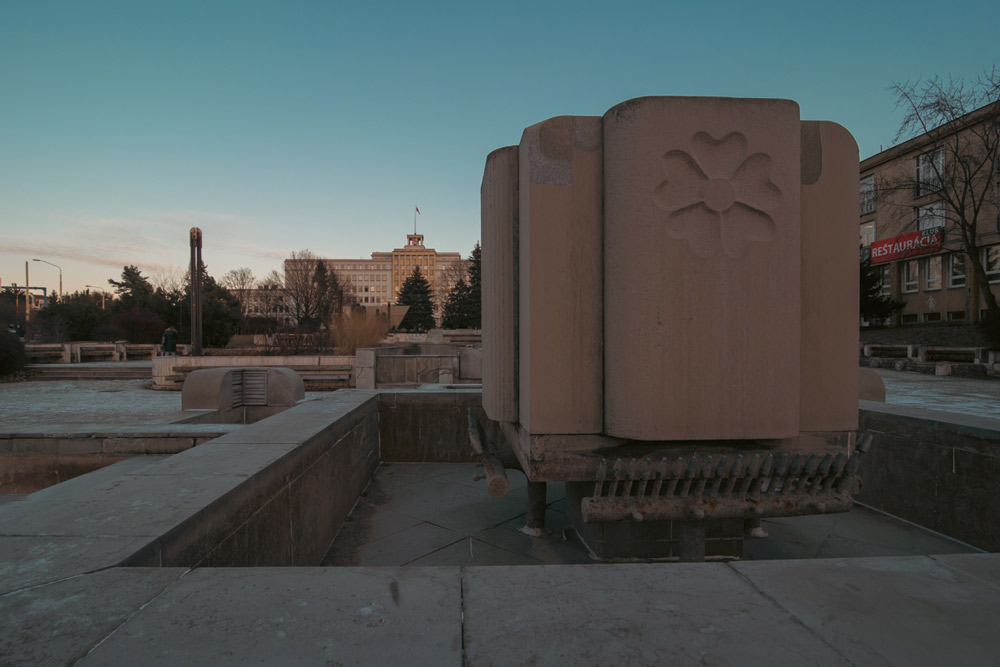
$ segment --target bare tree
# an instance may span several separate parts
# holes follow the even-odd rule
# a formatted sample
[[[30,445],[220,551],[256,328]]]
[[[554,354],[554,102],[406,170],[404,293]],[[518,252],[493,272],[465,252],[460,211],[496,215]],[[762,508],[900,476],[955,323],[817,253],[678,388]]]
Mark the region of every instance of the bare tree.
[[[898,193],[909,193],[906,203],[898,206],[912,211],[912,196],[930,195],[943,204],[934,214],[944,216],[946,227],[958,233],[958,246],[963,250],[987,309],[987,317],[993,337],[1000,337],[1000,305],[991,289],[983,259],[978,251],[987,236],[1000,232],[998,213],[998,160],[1000,156],[1000,71],[994,68],[973,80],[935,77],[914,82],[894,83],[890,89],[897,97],[897,108],[904,109],[904,117],[896,137],[897,143],[925,135],[927,141],[918,143],[920,151],[915,169],[884,178],[877,186],[880,200],[900,200]]]
[[[168,294],[183,292],[186,288],[187,278],[187,269],[172,267],[166,268],[158,268],[150,271],[148,279],[154,288]]]
[[[284,262],[285,273],[284,286],[287,294],[291,313],[300,326],[308,329],[317,327],[322,324],[327,324],[331,316],[340,312],[343,305],[342,293],[337,275],[327,265],[324,260],[307,250],[292,252],[290,259]]]
[[[230,271],[223,275],[220,281],[223,287],[227,288],[240,302],[242,316],[246,317],[249,312],[252,293],[256,282],[252,270],[246,267],[241,267]]]

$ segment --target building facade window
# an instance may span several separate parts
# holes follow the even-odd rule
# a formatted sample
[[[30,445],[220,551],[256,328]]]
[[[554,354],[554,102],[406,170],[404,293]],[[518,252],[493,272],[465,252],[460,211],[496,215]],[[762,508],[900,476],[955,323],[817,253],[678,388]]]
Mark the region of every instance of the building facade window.
[[[942,149],[937,149],[918,155],[916,159],[916,196],[920,197],[940,190],[940,175],[944,169],[944,153]]]
[[[983,248],[983,266],[987,274],[989,283],[1000,283],[1000,245]]]
[[[925,290],[937,290],[941,289],[942,283],[942,257],[938,255],[926,259],[925,270]]]
[[[860,245],[867,248],[871,246],[875,239],[875,221],[861,224],[860,229]]]
[[[861,179],[860,184],[860,214],[863,215],[874,213],[876,209],[875,184],[875,180],[874,175],[870,175]]]
[[[916,212],[917,229],[920,231],[925,231],[944,227],[945,222],[943,202],[936,202],[925,206],[917,207]]]
[[[903,263],[903,281],[902,290],[904,293],[917,292],[919,285],[919,264],[918,260],[909,260]]]
[[[881,268],[880,291],[880,295],[890,295],[892,288],[892,281],[891,276],[892,270],[891,265],[885,265]]]
[[[950,255],[949,260],[949,286],[953,288],[958,287],[964,287],[966,284],[966,273],[965,256],[962,252],[957,252]]]

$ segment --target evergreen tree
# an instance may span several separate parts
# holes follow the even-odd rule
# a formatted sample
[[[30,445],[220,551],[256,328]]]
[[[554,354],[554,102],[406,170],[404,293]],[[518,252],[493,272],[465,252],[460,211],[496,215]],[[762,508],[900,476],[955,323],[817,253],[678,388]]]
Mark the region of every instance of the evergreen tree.
[[[477,241],[470,256],[468,293],[466,310],[467,312],[467,319],[464,328],[477,329],[481,329],[481,246]]]
[[[469,299],[469,287],[463,278],[460,278],[450,293],[444,307],[442,327],[446,329],[460,329],[467,328],[466,325],[469,319],[468,305]]]
[[[113,286],[118,297],[114,302],[113,309],[116,313],[128,309],[145,308],[149,310],[154,293],[154,287],[135,265],[124,266],[120,282],[108,278],[108,283]]]
[[[403,330],[414,331],[426,331],[434,327],[435,323],[433,318],[432,291],[428,282],[421,272],[419,267],[415,267],[413,273],[406,279],[400,291],[397,304],[409,306],[409,310],[398,327]]]
[[[463,277],[458,280],[448,297],[444,307],[443,321],[442,326],[447,329],[481,329],[481,247],[477,242],[469,258],[468,276],[470,280],[467,284]]]
[[[238,330],[242,318],[240,302],[231,292],[217,283],[214,278],[207,273],[207,268],[201,264],[202,278],[201,284],[202,288],[202,338],[204,347],[224,347]],[[190,313],[190,287],[187,288],[181,305],[183,312]],[[181,331],[181,338],[190,340],[190,321],[187,321]]]
[[[873,322],[879,322],[893,316],[905,307],[905,301],[887,296],[882,294],[881,272],[879,268],[871,264],[870,259],[864,259],[860,264],[860,316]]]

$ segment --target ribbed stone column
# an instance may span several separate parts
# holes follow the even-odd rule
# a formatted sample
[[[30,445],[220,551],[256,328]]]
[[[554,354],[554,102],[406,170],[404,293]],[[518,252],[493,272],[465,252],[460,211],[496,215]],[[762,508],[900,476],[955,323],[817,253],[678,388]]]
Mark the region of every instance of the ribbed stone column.
[[[525,129],[519,148],[519,260],[519,350],[519,422],[532,434],[601,433],[603,417],[602,400],[602,180],[601,117],[564,117],[551,119]]]
[[[483,354],[482,362],[483,406],[486,415],[492,420],[513,422],[517,421],[517,361],[516,356],[517,316],[517,262],[518,146],[510,146],[493,151],[487,158],[481,187],[482,291],[482,320]]]
[[[847,222],[856,220],[859,208],[858,149],[855,141],[848,131],[834,122],[802,122],[802,296],[801,427],[803,431],[829,431],[856,430],[858,417],[858,347],[859,277],[857,269],[858,241],[856,226]]]

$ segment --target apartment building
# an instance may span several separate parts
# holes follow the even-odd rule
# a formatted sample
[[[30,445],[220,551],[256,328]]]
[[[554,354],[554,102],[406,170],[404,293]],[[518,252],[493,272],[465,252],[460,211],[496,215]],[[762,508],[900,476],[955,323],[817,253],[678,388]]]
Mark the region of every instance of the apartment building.
[[[998,109],[994,106],[979,109],[950,124],[867,158],[860,164],[860,241],[862,251],[881,272],[883,293],[905,300],[906,306],[892,324],[903,325],[945,322],[976,323],[986,316],[986,307],[980,287],[974,275],[952,202],[961,200],[952,191],[956,179],[968,179],[977,157],[973,156],[977,133],[981,132],[984,123],[998,123]],[[1000,296],[1000,210],[997,205],[1000,183],[995,169],[986,169],[988,179],[977,183],[985,191],[973,253],[983,262],[992,294]]]

